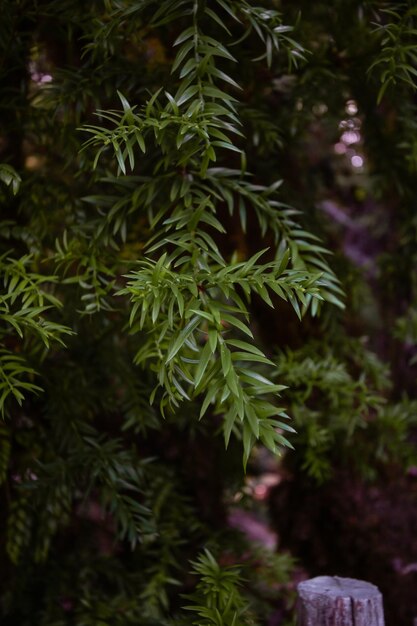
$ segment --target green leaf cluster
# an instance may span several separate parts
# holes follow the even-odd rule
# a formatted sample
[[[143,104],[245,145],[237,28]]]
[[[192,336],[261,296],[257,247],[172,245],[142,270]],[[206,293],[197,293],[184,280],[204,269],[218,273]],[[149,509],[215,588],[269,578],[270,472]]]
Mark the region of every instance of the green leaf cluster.
[[[197,615],[199,617],[191,623],[197,626],[235,626],[239,624],[252,624],[256,623],[247,611],[247,607],[244,599],[239,592],[239,586],[241,582],[240,571],[235,567],[220,567],[210,552],[206,550],[193,565],[193,573],[198,574],[200,579],[193,594],[189,599],[194,603],[184,606],[185,609]]]

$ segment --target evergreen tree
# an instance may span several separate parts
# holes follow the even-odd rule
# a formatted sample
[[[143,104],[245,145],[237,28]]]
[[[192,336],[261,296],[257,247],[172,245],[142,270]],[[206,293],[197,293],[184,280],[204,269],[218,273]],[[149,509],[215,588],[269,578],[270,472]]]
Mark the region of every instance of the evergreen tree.
[[[3,287],[0,297],[0,477],[3,501],[0,613],[3,624],[58,626],[185,624],[228,626],[268,623],[273,585],[287,581],[293,563],[286,554],[271,555],[226,525],[228,511],[244,485],[245,473],[262,449],[320,483],[344,463],[373,478],[385,468],[415,462],[410,430],[416,420],[411,385],[392,382],[388,366],[404,347],[417,342],[413,264],[415,257],[414,177],[415,167],[416,7],[412,1],[389,4],[375,0],[338,0],[334,2],[219,0],[3,0],[0,34],[1,115],[0,120],[0,260]],[[357,207],[366,207],[376,235],[375,273],[364,277],[346,252],[345,233],[320,208],[330,192]],[[389,346],[384,353],[375,338],[374,317]],[[376,257],[384,241],[390,242],[386,256]],[[388,227],[376,230],[382,214]],[[239,506],[251,506],[245,495]]]

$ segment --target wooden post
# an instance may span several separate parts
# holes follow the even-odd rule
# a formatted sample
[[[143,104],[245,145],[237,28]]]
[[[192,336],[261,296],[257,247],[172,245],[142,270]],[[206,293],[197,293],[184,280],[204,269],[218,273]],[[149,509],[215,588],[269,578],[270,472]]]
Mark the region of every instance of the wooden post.
[[[377,587],[364,581],[347,578],[320,576],[298,584],[297,619],[297,626],[384,626],[384,620],[382,596]]]

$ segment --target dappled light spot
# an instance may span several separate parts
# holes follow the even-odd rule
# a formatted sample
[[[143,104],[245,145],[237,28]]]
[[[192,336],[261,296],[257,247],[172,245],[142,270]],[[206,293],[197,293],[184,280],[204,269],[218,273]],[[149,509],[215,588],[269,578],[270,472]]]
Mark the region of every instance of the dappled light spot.
[[[348,130],[342,133],[341,140],[342,142],[349,145],[352,144],[357,143],[361,140],[361,136],[359,132],[350,130]]]
[[[358,110],[358,108],[357,103],[353,100],[348,100],[345,108],[347,114],[352,115],[352,116],[357,114]]]
[[[346,153],[347,149],[345,144],[341,142],[337,142],[334,146],[334,152],[337,154],[341,155]]]
[[[356,155],[351,158],[352,167],[359,168],[363,167],[364,161],[363,157]]]

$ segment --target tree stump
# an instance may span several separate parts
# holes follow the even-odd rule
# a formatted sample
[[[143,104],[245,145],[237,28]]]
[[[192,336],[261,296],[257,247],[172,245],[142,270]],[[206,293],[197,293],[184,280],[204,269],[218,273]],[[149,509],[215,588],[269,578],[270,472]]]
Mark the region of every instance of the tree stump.
[[[384,620],[382,596],[377,587],[367,582],[348,578],[321,576],[303,582],[298,585],[297,618],[297,626],[384,626]]]

